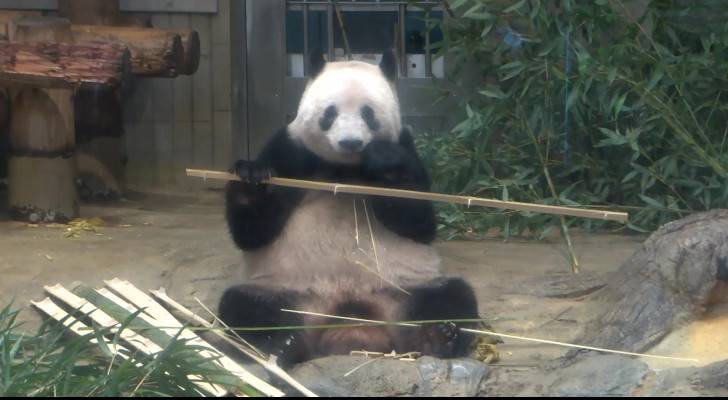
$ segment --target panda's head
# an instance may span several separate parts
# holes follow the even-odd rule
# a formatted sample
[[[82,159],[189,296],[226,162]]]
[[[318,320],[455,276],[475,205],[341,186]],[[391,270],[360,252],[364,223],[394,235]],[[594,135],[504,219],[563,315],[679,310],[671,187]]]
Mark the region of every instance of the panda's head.
[[[396,73],[396,62],[393,53],[388,52],[383,55],[381,63],[377,65],[356,61],[334,62],[326,63],[319,51],[312,56],[311,71],[314,77],[305,90],[301,99],[296,117],[288,126],[289,133],[293,139],[321,158],[331,163],[356,164],[360,162],[362,150],[374,139],[398,142],[401,129],[401,121],[399,104],[394,85]]]

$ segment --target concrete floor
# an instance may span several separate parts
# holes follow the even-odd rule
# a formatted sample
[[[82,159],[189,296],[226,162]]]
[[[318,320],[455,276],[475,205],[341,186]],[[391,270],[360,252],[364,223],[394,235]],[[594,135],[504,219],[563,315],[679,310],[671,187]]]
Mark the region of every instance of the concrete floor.
[[[12,300],[16,306],[27,306],[30,300],[43,298],[43,285],[59,283],[69,285],[79,282],[92,285],[101,284],[103,280],[117,277],[129,280],[142,289],[165,287],[175,299],[196,309],[195,297],[215,309],[221,291],[243,278],[241,255],[229,238],[224,221],[222,192],[204,191],[192,195],[131,193],[126,200],[105,205],[87,205],[82,208],[83,218],[99,217],[106,223],[95,232],[82,232],[78,238],[64,238],[65,227],[32,226],[10,220],[0,213],[0,302],[6,304]],[[508,240],[494,239],[475,242],[443,242],[437,244],[448,273],[463,276],[471,282],[478,295],[483,316],[493,319],[492,326],[500,332],[568,342],[576,337],[589,318],[582,312],[582,298],[563,299],[547,298],[533,294],[544,281],[560,276],[569,279],[570,273],[566,250],[561,240],[557,237],[546,241]],[[589,274],[601,275],[614,270],[636,250],[645,237],[639,236],[599,234],[574,234],[574,243],[583,271]],[[564,348],[510,341],[502,346],[503,365],[528,365],[563,354]],[[38,325],[40,319],[34,311],[27,309],[21,315],[28,331]]]

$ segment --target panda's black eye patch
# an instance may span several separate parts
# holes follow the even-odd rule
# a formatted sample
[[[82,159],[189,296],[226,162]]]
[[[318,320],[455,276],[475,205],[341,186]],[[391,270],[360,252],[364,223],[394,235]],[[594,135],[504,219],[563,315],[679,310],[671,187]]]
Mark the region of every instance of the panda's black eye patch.
[[[321,130],[326,131],[330,129],[338,115],[338,109],[333,105],[326,107],[324,114],[320,119],[319,124]]]
[[[379,122],[376,118],[374,110],[370,106],[366,105],[361,108],[361,116],[371,130],[375,131],[379,130],[380,126]]]

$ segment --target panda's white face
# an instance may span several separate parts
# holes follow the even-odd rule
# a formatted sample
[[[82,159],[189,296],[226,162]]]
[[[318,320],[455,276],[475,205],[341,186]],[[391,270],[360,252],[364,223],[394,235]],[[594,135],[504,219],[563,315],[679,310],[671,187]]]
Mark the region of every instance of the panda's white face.
[[[401,119],[398,99],[391,83],[387,80],[378,66],[358,61],[328,63],[323,71],[309,84],[302,97],[296,118],[289,124],[288,131],[293,139],[301,142],[304,146],[323,159],[333,163],[356,164],[360,162],[361,152],[367,144],[375,138],[394,142],[398,141],[401,129]]]

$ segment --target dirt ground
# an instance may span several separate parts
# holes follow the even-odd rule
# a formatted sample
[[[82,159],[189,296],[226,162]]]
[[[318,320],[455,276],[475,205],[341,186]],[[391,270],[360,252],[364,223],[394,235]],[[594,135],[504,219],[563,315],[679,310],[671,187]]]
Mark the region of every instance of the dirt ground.
[[[27,306],[30,301],[44,298],[43,286],[58,283],[69,285],[79,282],[95,285],[115,277],[127,279],[142,289],[165,287],[172,297],[196,309],[195,296],[214,309],[223,288],[241,281],[242,257],[229,238],[224,221],[222,192],[207,191],[187,195],[173,194],[130,193],[125,200],[104,205],[85,205],[81,211],[84,218],[100,217],[106,223],[95,232],[83,232],[77,238],[65,238],[65,227],[32,226],[8,220],[0,199],[0,297],[3,304],[13,301],[16,306]],[[534,295],[543,279],[561,276],[568,279],[570,272],[565,245],[557,238],[539,242],[516,239],[437,243],[449,274],[463,276],[471,282],[478,295],[483,316],[492,319],[491,325],[499,332],[567,342],[573,340],[589,320],[581,311],[582,297],[550,298]],[[575,234],[574,243],[583,272],[597,277],[616,269],[639,247],[645,237],[636,235]],[[566,352],[563,348],[509,340],[500,347],[502,359],[499,367],[528,367],[556,357]],[[714,358],[727,357],[710,353],[714,346],[703,346],[693,325],[678,333],[655,351],[661,354],[691,353],[676,344],[695,337],[697,349]],[[29,331],[41,321],[36,312],[29,308],[21,315]],[[699,321],[711,329],[716,329],[709,321]]]

